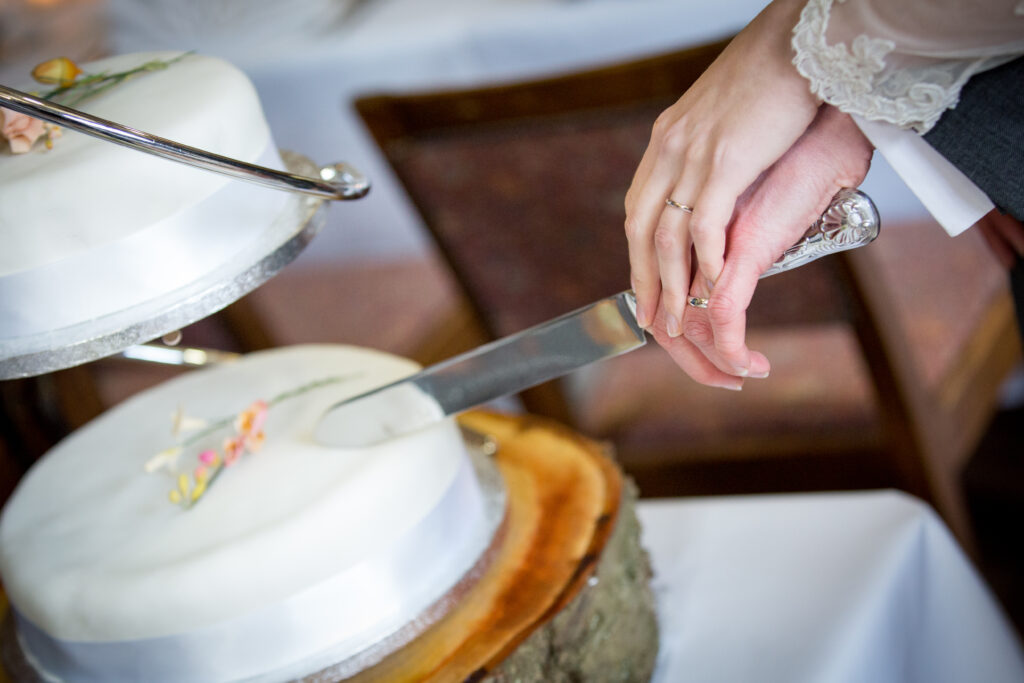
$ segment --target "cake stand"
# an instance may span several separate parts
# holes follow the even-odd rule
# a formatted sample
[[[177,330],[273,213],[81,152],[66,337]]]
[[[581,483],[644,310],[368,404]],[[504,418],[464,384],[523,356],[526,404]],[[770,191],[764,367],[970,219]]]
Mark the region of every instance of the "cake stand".
[[[342,162],[320,167],[300,155],[282,151],[287,173],[215,154],[137,130],[0,85],[0,105],[104,140],[163,158],[291,194],[271,225],[255,236],[238,254],[183,286],[168,287],[145,300],[101,316],[5,340],[0,345],[0,380],[38,375],[95,360],[174,331],[223,308],[262,284],[298,255],[324,224],[325,200],[357,200],[369,191],[369,183],[362,173]],[[53,283],[59,287],[89,288],[90,282],[73,281]]]

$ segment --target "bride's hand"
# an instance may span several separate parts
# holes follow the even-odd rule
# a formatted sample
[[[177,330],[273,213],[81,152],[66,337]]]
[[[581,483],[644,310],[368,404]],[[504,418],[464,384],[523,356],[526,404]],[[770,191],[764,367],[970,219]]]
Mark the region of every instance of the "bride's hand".
[[[798,19],[803,0],[776,0],[733,40],[713,64],[684,95],[655,121],[651,140],[626,195],[626,226],[633,287],[637,295],[639,321],[646,327],[662,309],[666,333],[673,338],[681,334],[685,303],[691,280],[690,248],[694,247],[702,278],[715,282],[723,267],[726,229],[739,196],[792,145],[813,119],[819,103],[791,62],[790,35]],[[692,208],[692,213],[666,204],[668,198]],[[729,368],[731,374],[740,375],[745,368]]]

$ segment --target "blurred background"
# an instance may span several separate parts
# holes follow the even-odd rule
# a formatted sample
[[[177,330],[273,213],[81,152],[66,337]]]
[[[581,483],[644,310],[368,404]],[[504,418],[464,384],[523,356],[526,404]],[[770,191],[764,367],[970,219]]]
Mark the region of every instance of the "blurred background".
[[[371,176],[374,188],[366,199],[330,206],[326,227],[300,257],[277,277],[223,312],[183,330],[184,344],[240,351],[304,342],[351,342],[432,362],[589,301],[595,282],[609,282],[605,295],[628,286],[621,205],[656,112],[685,89],[685,78],[762,9],[761,0],[438,0],[0,0],[0,84],[27,88],[32,65],[63,55],[81,63],[113,53],[174,49],[224,57],[247,73],[257,88],[276,143],[322,164],[347,161]],[[1024,621],[1024,557],[1017,520],[1024,518],[1024,376],[1005,275],[974,232],[949,239],[877,154],[864,188],[884,218],[882,238],[854,259],[783,276],[754,299],[751,344],[773,360],[772,376],[736,394],[696,386],[655,347],[586,370],[506,407],[546,413],[614,446],[646,496],[736,494],[897,487],[933,502],[972,555],[1019,627]],[[180,370],[108,360],[38,378],[1,383],[0,501],[5,500],[24,471],[55,441],[104,410]]]

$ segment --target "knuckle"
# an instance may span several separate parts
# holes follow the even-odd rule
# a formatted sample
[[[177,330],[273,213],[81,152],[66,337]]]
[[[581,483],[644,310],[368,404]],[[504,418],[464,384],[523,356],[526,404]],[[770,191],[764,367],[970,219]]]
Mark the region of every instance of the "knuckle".
[[[653,278],[648,278],[646,273],[636,268],[631,275],[631,287],[637,292],[649,293],[653,288],[655,281]]]
[[[738,342],[733,341],[727,342],[716,340],[716,350],[725,363],[738,366],[743,363],[746,355],[744,352],[745,347],[741,340]]]
[[[739,312],[736,302],[728,295],[717,293],[710,298],[706,311],[709,320],[713,326],[718,326],[727,324],[733,320]]]
[[[742,161],[743,156],[737,152],[736,146],[724,141],[720,141],[715,147],[711,155],[711,166],[714,171],[728,172],[735,168]]]
[[[655,248],[661,252],[670,252],[676,248],[679,243],[679,239],[675,230],[670,226],[659,224],[654,233],[654,240]]]
[[[705,165],[707,158],[707,151],[704,144],[700,138],[690,135],[691,143],[685,148],[684,159],[687,165],[692,165],[701,166]]]
[[[673,156],[680,156],[687,157],[689,154],[688,136],[681,130],[677,126],[673,126],[665,131],[662,136],[662,146],[665,151]]]
[[[689,224],[689,229],[692,235],[696,238],[705,238],[711,234],[711,228],[705,215],[696,207],[690,217]]]
[[[672,127],[677,118],[672,108],[663,111],[656,117],[652,126],[652,139],[657,139],[663,137],[666,131]]]
[[[637,218],[635,214],[630,214],[626,216],[624,227],[626,237],[630,242],[635,241],[641,237],[643,228],[640,222]]]
[[[705,347],[713,343],[713,334],[710,326],[707,321],[689,316],[682,322],[682,331],[684,337],[697,346]]]

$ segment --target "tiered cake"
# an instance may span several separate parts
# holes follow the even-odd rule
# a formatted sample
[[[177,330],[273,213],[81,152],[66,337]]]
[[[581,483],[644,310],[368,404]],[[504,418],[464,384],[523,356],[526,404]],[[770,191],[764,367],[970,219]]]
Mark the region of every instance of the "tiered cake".
[[[0,626],[0,653],[16,680],[134,681],[337,680],[644,680],[650,674],[657,643],[648,576],[628,487],[598,445],[534,420],[475,414],[477,427],[500,441],[496,461],[470,456],[457,425],[450,419],[368,449],[338,449],[314,441],[314,428],[329,405],[416,371],[414,363],[379,352],[340,346],[303,346],[253,354],[231,364],[191,372],[127,400],[66,439],[31,468],[0,515],[0,577],[12,607]],[[271,230],[288,196],[70,133],[49,149],[0,159],[0,344],[109,316],[229,266],[260,231]],[[219,61],[187,54],[171,66],[125,82],[80,106],[94,114],[195,146],[263,165],[280,166],[257,99],[243,74]],[[173,54],[129,55],[86,66],[88,72],[123,71]],[[409,406],[390,406],[388,423],[407,419]]]

